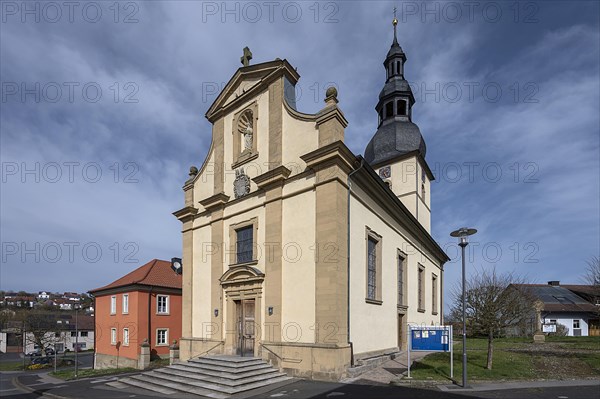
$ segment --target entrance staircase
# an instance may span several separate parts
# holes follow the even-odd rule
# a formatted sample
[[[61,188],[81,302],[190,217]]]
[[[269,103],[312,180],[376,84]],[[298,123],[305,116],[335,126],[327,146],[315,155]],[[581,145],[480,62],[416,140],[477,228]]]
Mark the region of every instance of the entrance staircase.
[[[260,358],[217,355],[196,358],[169,366],[135,375],[131,375],[120,379],[115,383],[109,385],[122,388],[126,386],[134,387],[156,392],[166,395],[175,395],[185,393],[220,399],[243,392],[291,380],[292,378],[274,368],[268,363]]]

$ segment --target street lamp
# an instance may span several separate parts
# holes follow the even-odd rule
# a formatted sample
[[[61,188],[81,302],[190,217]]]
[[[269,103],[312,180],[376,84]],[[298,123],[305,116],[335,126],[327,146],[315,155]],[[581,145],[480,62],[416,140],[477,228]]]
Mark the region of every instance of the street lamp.
[[[468,244],[468,237],[476,233],[476,229],[463,227],[450,233],[451,236],[460,238],[459,245],[462,250],[462,318],[463,326],[462,330],[463,340],[463,351],[462,374],[462,387],[465,388],[467,381],[467,365],[466,342],[466,299],[465,288],[466,284],[465,273],[465,249]]]
[[[75,369],[74,376],[77,380],[78,376],[78,352],[79,348],[78,337],[79,333],[78,326],[78,312],[79,308],[76,304],[75,307],[75,357]]]

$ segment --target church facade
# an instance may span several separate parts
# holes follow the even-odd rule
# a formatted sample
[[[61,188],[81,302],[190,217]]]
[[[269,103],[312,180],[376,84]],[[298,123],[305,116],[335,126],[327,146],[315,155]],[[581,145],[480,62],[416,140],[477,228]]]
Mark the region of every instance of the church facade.
[[[385,356],[405,349],[408,324],[439,325],[443,320],[443,264],[449,259],[430,235],[430,181],[434,178],[425,160],[425,143],[417,126],[411,121],[414,98],[403,73],[406,56],[397,41],[394,22],[394,40],[384,62],[386,82],[377,102],[378,127],[363,156],[353,154],[343,142],[348,122],[338,105],[336,88],[327,89],[324,108],[314,115],[297,111],[293,90],[300,76],[286,59],[249,65],[249,51],[245,51],[242,63],[205,115],[212,124],[212,143],[204,164],[199,169],[192,167],[184,188],[185,206],[173,214],[183,223],[183,268],[182,337],[179,344],[181,360],[209,354],[225,354],[262,357],[291,375],[323,380],[338,380],[346,375],[348,368],[367,358]]]

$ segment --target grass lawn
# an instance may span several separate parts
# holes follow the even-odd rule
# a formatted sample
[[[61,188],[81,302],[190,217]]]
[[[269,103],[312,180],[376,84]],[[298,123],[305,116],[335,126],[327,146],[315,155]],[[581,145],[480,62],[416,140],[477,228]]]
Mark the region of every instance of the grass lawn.
[[[0,371],[22,371],[23,369],[23,362],[21,361],[16,361],[14,362],[0,362]]]
[[[487,361],[487,338],[471,338],[467,340],[467,353],[468,375],[469,380],[516,380],[549,379],[588,378],[600,378],[600,337],[547,337],[545,344],[533,344],[531,338],[504,338],[494,340],[493,366],[491,371],[485,368]],[[411,377],[420,380],[427,380],[450,381],[450,353],[435,353],[427,356],[411,366]],[[462,341],[458,340],[454,347],[454,379],[460,380],[462,373]]]

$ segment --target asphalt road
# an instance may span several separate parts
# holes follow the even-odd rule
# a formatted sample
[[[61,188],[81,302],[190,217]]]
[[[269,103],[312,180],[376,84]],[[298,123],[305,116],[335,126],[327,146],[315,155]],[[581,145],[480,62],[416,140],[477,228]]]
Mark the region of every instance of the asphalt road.
[[[412,398],[467,399],[476,398],[493,399],[497,398],[510,399],[536,398],[543,399],[593,399],[600,398],[600,385],[598,381],[589,383],[595,385],[562,387],[517,389],[477,392],[443,392],[435,390],[406,387],[360,385],[356,384],[345,384],[298,380],[290,384],[269,391],[265,390],[252,396],[247,395],[246,398],[262,398],[305,399],[334,398],[347,399]],[[21,399],[38,398],[45,392],[70,398],[103,399],[107,398],[114,399],[136,398],[141,399],[154,399],[164,396],[137,389],[127,390],[119,390],[106,386],[105,383],[115,379],[115,377],[106,377],[91,379],[85,379],[75,382],[51,384],[44,380],[43,373],[22,373],[0,373],[0,397],[4,399]],[[12,378],[20,376],[20,382],[32,388],[37,389],[38,393],[28,393],[20,390],[12,384]],[[177,398],[190,398],[190,395],[177,395]]]

